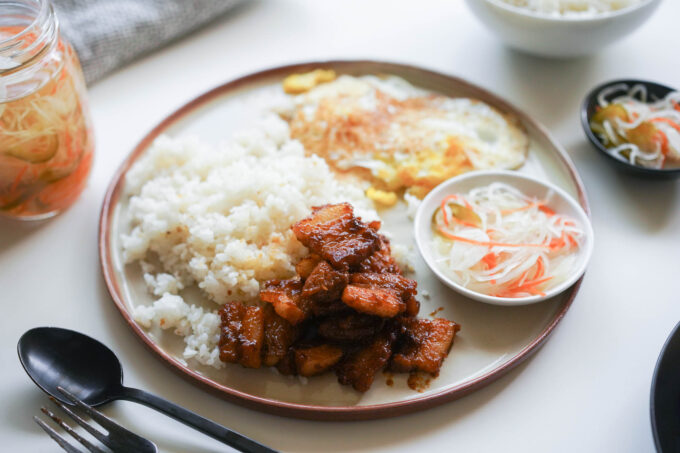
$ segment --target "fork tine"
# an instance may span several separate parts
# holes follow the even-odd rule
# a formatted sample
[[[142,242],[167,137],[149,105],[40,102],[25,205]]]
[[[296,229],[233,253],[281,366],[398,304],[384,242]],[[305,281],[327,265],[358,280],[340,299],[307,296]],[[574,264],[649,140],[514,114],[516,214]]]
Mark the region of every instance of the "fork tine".
[[[56,423],[60,426],[70,435],[79,442],[92,453],[106,453],[104,450],[96,446],[86,439],[81,436],[60,418],[46,408],[42,406],[41,410],[44,414],[48,416]]]
[[[65,451],[69,453],[82,453],[70,444],[66,439],[62,437],[48,425],[46,423],[36,416],[32,417],[36,423]]]
[[[52,397],[49,398],[63,411],[77,423],[87,431],[94,437],[98,440],[105,444],[106,444],[106,436],[101,432],[89,424],[78,415],[69,408],[59,401]]]
[[[58,386],[58,390],[63,393],[66,398],[87,414],[100,425],[107,430],[108,434],[105,436],[99,432],[97,436],[91,430],[97,432],[93,427],[82,425],[85,422],[80,419],[82,427],[84,427],[105,445],[115,451],[120,451],[157,452],[157,448],[154,443],[128,430],[100,412],[94,409],[63,388]],[[72,411],[56,400],[53,399],[63,410],[73,416],[75,415]]]
[[[123,427],[102,413],[93,408],[62,387],[58,386],[57,389],[79,408],[89,415],[94,420],[103,427],[109,430],[117,430],[124,429]]]

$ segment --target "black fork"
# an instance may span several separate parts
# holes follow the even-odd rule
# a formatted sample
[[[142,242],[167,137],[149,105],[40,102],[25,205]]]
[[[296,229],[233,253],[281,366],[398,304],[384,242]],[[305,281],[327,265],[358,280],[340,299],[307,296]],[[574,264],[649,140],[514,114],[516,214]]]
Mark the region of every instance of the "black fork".
[[[75,412],[54,398],[49,397],[67,415],[100,442],[114,452],[158,453],[156,445],[150,441],[128,430],[100,412],[87,405],[65,389],[58,387],[59,391],[70,401],[104,429],[105,433],[88,423]],[[59,417],[43,406],[40,410],[50,418],[65,431],[89,451],[93,453],[106,453],[106,451],[80,435]],[[82,453],[79,449],[73,446],[66,438],[59,434],[39,417],[33,416],[36,423],[58,444],[68,453]]]

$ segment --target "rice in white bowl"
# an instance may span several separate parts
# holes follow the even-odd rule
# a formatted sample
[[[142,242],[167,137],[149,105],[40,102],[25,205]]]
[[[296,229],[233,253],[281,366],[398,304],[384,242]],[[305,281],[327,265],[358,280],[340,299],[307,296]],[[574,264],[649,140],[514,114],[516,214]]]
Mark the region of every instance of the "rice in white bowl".
[[[218,146],[210,146],[195,139],[159,137],[148,151],[136,162],[127,174],[126,189],[129,198],[128,213],[131,231],[120,238],[126,263],[140,262],[150,293],[158,297],[152,306],[136,306],[132,312],[136,321],[145,327],[160,326],[186,338],[185,358],[219,368],[223,366],[218,354],[219,326],[218,305],[237,300],[247,303],[257,302],[260,281],[294,276],[294,265],[308,252],[294,237],[290,226],[309,214],[311,206],[347,201],[365,221],[377,220],[378,216],[371,201],[364,196],[364,187],[355,181],[344,182],[335,177],[322,157],[306,157],[301,143],[290,139],[287,123],[272,114],[255,128],[236,137],[234,141]],[[213,311],[186,303],[180,291],[196,284],[209,301],[216,303]],[[403,254],[403,249],[397,246],[395,252]]]
[[[564,15],[593,16],[598,14],[614,12],[641,3],[643,0],[500,0],[508,4],[535,12],[543,14],[559,16]]]

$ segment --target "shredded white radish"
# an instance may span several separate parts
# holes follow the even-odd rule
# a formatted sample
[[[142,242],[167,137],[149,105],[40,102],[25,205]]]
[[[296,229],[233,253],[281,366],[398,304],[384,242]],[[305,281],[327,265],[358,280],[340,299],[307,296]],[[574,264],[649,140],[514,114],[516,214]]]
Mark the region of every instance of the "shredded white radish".
[[[574,269],[578,250],[582,245],[585,238],[584,230],[574,219],[555,213],[545,205],[545,200],[538,200],[528,197],[514,187],[501,183],[493,183],[487,186],[476,188],[465,194],[457,194],[446,197],[433,216],[434,246],[438,263],[455,282],[473,291],[492,296],[517,298],[541,295],[566,280]]]
[[[612,155],[631,164],[652,168],[674,167],[680,165],[680,92],[674,91],[669,93],[662,99],[653,99],[650,103],[646,87],[641,84],[636,84],[631,87],[627,84],[621,83],[603,89],[597,96],[599,111],[594,115],[590,125],[592,129]]]

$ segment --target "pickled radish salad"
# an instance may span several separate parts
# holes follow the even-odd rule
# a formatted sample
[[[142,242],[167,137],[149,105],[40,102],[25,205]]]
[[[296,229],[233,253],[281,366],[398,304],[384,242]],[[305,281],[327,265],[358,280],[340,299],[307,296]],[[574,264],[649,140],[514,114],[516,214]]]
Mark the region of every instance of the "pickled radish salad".
[[[466,193],[453,194],[445,197],[432,215],[433,247],[438,266],[454,281],[467,289],[490,296],[510,298],[521,298],[535,296],[544,296],[546,292],[568,279],[576,264],[579,249],[585,244],[585,229],[574,219],[555,212],[546,206],[546,201],[529,197],[513,187],[502,183],[493,183],[487,186],[475,188]]]
[[[645,85],[620,83],[603,89],[597,96],[598,105],[590,123],[591,129],[611,155],[634,165],[656,169],[680,167],[680,92],[672,91],[660,99],[654,99],[648,93]]]

